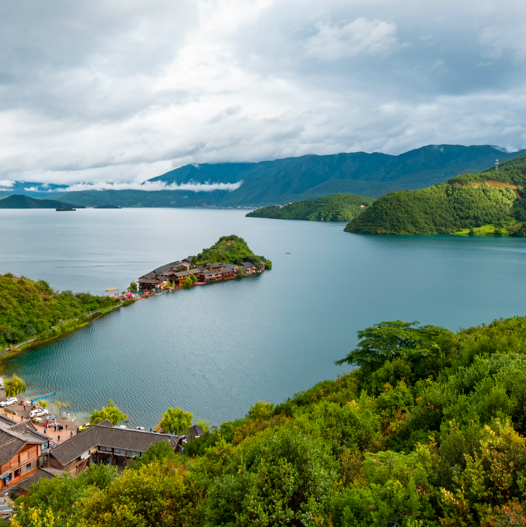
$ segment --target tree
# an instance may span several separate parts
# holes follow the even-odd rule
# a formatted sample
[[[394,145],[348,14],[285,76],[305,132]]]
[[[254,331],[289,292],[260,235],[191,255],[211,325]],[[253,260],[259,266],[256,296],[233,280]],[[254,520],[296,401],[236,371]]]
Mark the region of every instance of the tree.
[[[55,401],[55,404],[54,402],[56,409],[57,407],[57,411],[61,414],[61,412],[62,402],[60,401]]]
[[[45,409],[49,406],[48,405],[47,401],[43,400],[40,402],[40,406],[44,409]]]
[[[131,291],[137,291],[137,286],[136,282],[132,281],[130,284],[129,289]]]
[[[90,423],[95,424],[107,419],[109,421],[116,426],[122,421],[128,419],[128,415],[121,412],[111,399],[107,402],[108,406],[104,407],[100,410],[95,410],[90,418]]]
[[[155,444],[151,444],[144,454],[137,459],[133,465],[132,468],[136,470],[140,469],[142,466],[150,464],[157,461],[164,465],[171,463],[175,463],[177,460],[177,456],[175,453],[173,448],[167,440],[165,441],[160,441]]]
[[[242,267],[240,265],[237,270],[238,276],[242,278],[244,275],[244,271]]]
[[[197,277],[193,274],[191,274],[189,278],[191,279],[192,283],[194,283],[198,281]]]
[[[187,289],[191,288],[193,283],[191,277],[187,277],[183,282],[183,285],[185,289]]]
[[[9,379],[5,379],[4,384],[7,397],[15,397],[21,393],[25,393],[27,388],[25,382],[15,374]]]
[[[185,468],[157,461],[142,466],[137,470],[126,470],[112,483],[107,491],[103,490],[92,492],[88,498],[82,502],[82,514],[84,518],[78,523],[79,527],[97,526],[102,527],[115,527],[119,526],[140,527],[144,526],[159,527],[171,526],[176,527],[195,525],[196,503],[195,487],[189,483],[189,475]]]
[[[177,407],[174,408],[171,407],[163,414],[163,418],[161,422],[161,428],[163,428],[165,433],[182,434],[188,433],[188,429],[192,424],[193,415],[189,412],[185,412],[181,409]]]
[[[471,227],[468,233],[470,236],[474,236],[475,234],[475,230],[472,228]]]

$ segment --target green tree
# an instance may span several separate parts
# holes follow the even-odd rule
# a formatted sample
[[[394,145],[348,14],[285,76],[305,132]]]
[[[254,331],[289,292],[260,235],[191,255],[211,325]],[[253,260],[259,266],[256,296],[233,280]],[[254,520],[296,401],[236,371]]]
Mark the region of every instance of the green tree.
[[[177,407],[173,408],[169,407],[167,411],[163,414],[163,418],[161,422],[161,427],[165,433],[182,434],[188,433],[189,428],[192,424],[193,415],[189,412],[185,412],[181,409]]]
[[[147,450],[135,461],[132,468],[136,470],[140,469],[143,466],[148,465],[156,461],[160,462],[161,464],[176,463],[177,459],[177,456],[173,448],[168,441],[160,441],[155,444],[151,444]]]
[[[191,274],[189,278],[191,279],[192,283],[194,283],[198,281],[197,277],[193,274]]]
[[[115,403],[110,399],[107,404],[109,406],[104,407],[100,410],[95,410],[90,418],[90,423],[95,424],[107,419],[109,421],[116,426],[122,421],[128,419],[128,415],[119,410]]]
[[[11,378],[4,380],[4,384],[7,397],[15,397],[21,393],[25,393],[27,388],[25,382],[14,373]]]
[[[474,236],[476,234],[474,229],[473,227],[469,229],[468,235],[470,236]]]
[[[117,467],[90,465],[92,466],[75,477],[66,472],[60,476],[56,476],[50,480],[42,478],[32,485],[30,495],[18,498],[15,502],[15,515],[11,523],[14,527],[66,527],[78,524],[79,516],[82,511],[79,501],[87,497],[89,488],[106,490],[117,473]]]
[[[185,289],[189,289],[191,288],[193,283],[191,277],[187,277],[183,282],[183,285]]]
[[[44,409],[46,409],[48,406],[48,404],[46,400],[42,400],[40,403],[40,406]]]
[[[129,290],[134,292],[137,291],[137,286],[136,282],[133,281],[130,283]]]
[[[142,466],[137,470],[125,470],[122,475],[113,482],[108,489],[95,491],[82,504],[82,520],[74,525],[81,527],[95,526],[104,527],[119,527],[123,526],[136,527],[179,527],[195,525],[195,507],[197,499],[194,488],[190,483],[188,472],[182,467],[175,466],[171,463],[162,463],[154,459],[152,463]]]

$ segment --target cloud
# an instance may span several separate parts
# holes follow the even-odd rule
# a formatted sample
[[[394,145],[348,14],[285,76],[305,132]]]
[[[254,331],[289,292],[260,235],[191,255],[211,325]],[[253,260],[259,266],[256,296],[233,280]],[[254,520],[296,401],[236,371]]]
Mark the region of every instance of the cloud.
[[[128,189],[148,191],[175,190],[197,192],[211,192],[216,190],[233,191],[237,189],[242,185],[242,181],[234,183],[195,183],[191,181],[189,183],[179,184],[175,183],[167,184],[161,181],[147,181],[144,183],[122,182],[118,183],[109,181],[97,181],[90,183],[80,183],[74,184],[63,190],[67,192],[70,191],[79,191],[94,190],[98,191],[105,190],[130,190]]]
[[[0,187],[6,187],[8,188],[14,186],[16,182],[11,180],[0,180]]]
[[[427,144],[494,144],[516,149],[526,147],[526,42],[522,32],[526,4],[511,0],[462,0],[423,3],[418,0],[324,0],[144,0],[96,0],[88,5],[82,2],[25,0],[0,5],[0,180],[101,185],[111,182],[133,185],[187,164],[257,161],[309,154],[327,154],[365,150],[397,154]]]
[[[387,54],[400,45],[396,35],[397,27],[395,23],[378,20],[370,20],[360,17],[349,23],[319,23],[317,34],[307,40],[305,44],[305,55],[324,61],[334,61],[346,57],[351,57],[363,53],[374,55]]]

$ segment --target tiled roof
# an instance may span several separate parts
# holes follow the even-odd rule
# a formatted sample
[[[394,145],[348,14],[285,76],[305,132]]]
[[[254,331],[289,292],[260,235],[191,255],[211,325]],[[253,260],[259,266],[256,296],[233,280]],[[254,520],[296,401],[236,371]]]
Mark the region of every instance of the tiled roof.
[[[47,437],[37,432],[32,423],[26,421],[18,423],[9,419],[7,421],[12,421],[13,425],[5,420],[0,421],[0,465],[8,462],[27,444],[44,444],[48,441]]]
[[[190,440],[192,440],[199,436],[200,437],[204,435],[204,431],[202,427],[198,425],[194,425],[189,428],[189,432],[188,437],[189,435]]]
[[[244,265],[244,266],[248,268],[255,267],[257,266],[251,262],[246,262],[242,264]]]
[[[151,444],[155,444],[160,441],[169,441],[174,450],[180,440],[179,436],[129,429],[125,429],[114,427],[107,420],[90,427],[74,436],[52,450],[50,454],[60,463],[64,466],[70,463],[92,448],[100,446],[144,453]]]

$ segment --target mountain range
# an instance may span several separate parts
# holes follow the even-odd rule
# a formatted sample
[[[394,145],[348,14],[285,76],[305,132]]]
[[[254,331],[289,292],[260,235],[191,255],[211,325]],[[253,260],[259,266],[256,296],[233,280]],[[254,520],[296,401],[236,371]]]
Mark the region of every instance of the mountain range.
[[[110,204],[122,206],[173,207],[202,206],[231,207],[256,207],[325,197],[339,192],[358,194],[369,197],[377,197],[396,190],[424,188],[460,174],[478,172],[492,166],[497,158],[503,162],[526,152],[526,150],[512,153],[495,146],[430,145],[398,155],[359,152],[328,155],[312,155],[252,163],[193,164],[184,166],[148,180],[152,182],[162,182],[175,188],[156,191],[146,190],[118,190],[62,192],[52,194],[54,198],[86,206]],[[187,188],[195,184],[204,184],[209,183],[238,184],[235,190],[192,191]],[[178,189],[176,185],[186,185],[184,190]]]

